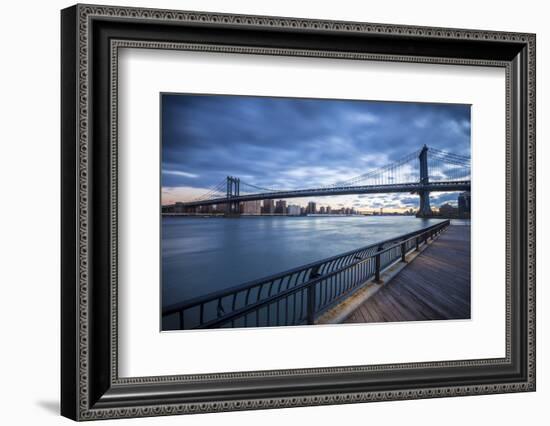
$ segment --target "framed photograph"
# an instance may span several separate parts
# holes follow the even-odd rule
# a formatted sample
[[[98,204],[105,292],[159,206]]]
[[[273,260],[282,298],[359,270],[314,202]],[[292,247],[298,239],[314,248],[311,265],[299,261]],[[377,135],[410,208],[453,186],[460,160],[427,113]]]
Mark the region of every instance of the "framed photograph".
[[[61,412],[73,420],[86,420],[499,393],[535,391],[535,35],[502,32],[84,5],[77,5],[61,11],[62,85],[62,372]]]

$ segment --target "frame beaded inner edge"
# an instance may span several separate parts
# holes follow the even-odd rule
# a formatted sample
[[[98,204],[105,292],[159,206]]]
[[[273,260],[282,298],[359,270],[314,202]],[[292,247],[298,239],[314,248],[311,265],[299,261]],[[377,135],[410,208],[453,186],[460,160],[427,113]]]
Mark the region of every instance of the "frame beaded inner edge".
[[[471,65],[499,67],[504,67],[508,80],[510,71],[506,63],[498,61],[428,58],[417,58],[408,56],[350,53],[287,49],[256,48],[185,43],[171,43],[125,40],[111,40],[111,104],[112,120],[116,120],[118,108],[117,87],[118,65],[118,53],[120,48],[153,49],[251,54],[312,57],[321,57],[333,59],[367,60],[374,61]],[[428,362],[423,362],[358,366],[251,371],[225,373],[176,375],[149,377],[119,378],[117,372],[117,350],[113,351],[111,378],[115,383],[157,383],[178,381],[213,380],[240,378],[306,374],[310,373],[321,374],[376,371],[408,368],[474,366],[510,363],[511,322],[510,309],[510,300],[509,281],[506,286],[506,354],[505,358]],[[112,202],[111,208],[112,240],[111,266],[113,265],[111,281],[112,287],[111,314],[112,347],[116,349],[118,344],[117,321],[117,254],[116,248],[117,208],[116,201],[118,192],[116,176],[112,176]],[[118,145],[117,122],[113,121],[111,125],[111,159],[116,175]]]

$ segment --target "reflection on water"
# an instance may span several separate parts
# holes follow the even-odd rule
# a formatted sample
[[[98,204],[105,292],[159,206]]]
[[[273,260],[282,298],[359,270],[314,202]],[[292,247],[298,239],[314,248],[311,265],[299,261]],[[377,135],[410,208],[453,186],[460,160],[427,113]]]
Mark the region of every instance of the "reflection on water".
[[[336,217],[242,217],[237,219],[207,218],[162,217],[162,285],[163,305],[180,302],[218,290],[223,289],[342,253],[429,226],[440,221],[439,219],[419,219],[407,216]]]

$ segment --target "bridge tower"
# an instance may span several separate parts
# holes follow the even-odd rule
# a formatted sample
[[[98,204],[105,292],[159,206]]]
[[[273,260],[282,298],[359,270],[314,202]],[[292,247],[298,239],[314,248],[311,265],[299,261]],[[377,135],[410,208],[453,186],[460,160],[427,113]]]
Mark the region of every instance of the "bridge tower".
[[[429,184],[428,159],[428,147],[424,145],[419,155],[420,167],[420,184],[426,185]],[[420,204],[419,209],[416,215],[418,217],[429,217],[433,215],[430,205],[429,195],[429,191],[419,191],[420,200]]]
[[[240,214],[239,203],[238,201],[232,201],[233,197],[238,197],[240,194],[240,179],[231,176],[227,176],[227,191],[226,216],[237,216]]]

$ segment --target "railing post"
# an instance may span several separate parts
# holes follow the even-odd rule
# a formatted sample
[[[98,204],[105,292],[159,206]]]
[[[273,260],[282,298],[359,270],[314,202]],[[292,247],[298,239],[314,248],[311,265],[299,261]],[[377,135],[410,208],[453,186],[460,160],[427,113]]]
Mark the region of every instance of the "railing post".
[[[406,262],[406,244],[407,243],[403,242],[401,244],[401,260],[402,262]]]
[[[419,243],[419,236],[416,236],[415,240],[416,242],[416,246],[415,250],[418,251],[420,250]]]
[[[315,266],[311,270],[309,278],[310,280],[313,279],[320,277],[321,275],[319,272],[320,267],[321,265],[319,264]]]
[[[316,283],[314,283],[307,287],[307,321],[308,325],[313,325],[315,320],[316,291],[315,287]],[[310,273],[309,280],[311,280],[319,277],[322,275],[319,273],[320,265],[319,263],[318,265],[314,266]]]
[[[315,287],[315,283],[313,283],[313,284],[307,287],[307,321],[308,325],[312,325],[314,324],[315,316],[315,306],[316,302]]]
[[[381,264],[380,253],[377,253],[375,257],[375,280],[376,282],[380,282],[380,268]]]

